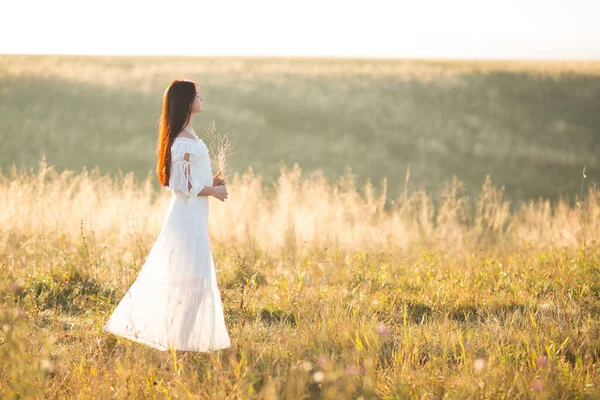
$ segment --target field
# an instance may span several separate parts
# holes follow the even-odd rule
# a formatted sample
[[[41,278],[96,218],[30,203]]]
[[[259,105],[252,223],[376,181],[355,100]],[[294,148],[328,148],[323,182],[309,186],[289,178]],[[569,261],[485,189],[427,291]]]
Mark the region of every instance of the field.
[[[101,332],[102,324],[133,281],[159,230],[169,196],[153,189],[150,181],[135,184],[132,173],[116,181],[105,175],[60,173],[42,163],[34,174],[14,170],[0,181],[2,266],[1,272],[0,393],[4,398],[40,397],[97,398],[331,398],[598,398],[600,392],[600,272],[598,268],[600,193],[590,188],[575,208],[561,201],[552,209],[548,200],[534,202],[512,214],[500,191],[487,182],[473,208],[466,200],[460,180],[447,187],[438,210],[424,191],[400,197],[391,210],[366,185],[361,196],[349,176],[330,184],[322,176],[302,179],[300,169],[282,170],[274,188],[264,188],[261,177],[250,172],[230,182],[233,197],[225,203],[212,202],[209,227],[232,348],[215,353],[168,354]]]
[[[163,92],[173,78],[188,77],[201,83],[206,111],[195,121],[199,134],[214,121],[219,132],[229,132],[235,147],[231,162],[232,172],[244,172],[250,166],[269,183],[277,178],[282,162],[290,168],[295,162],[307,173],[320,170],[330,179],[338,179],[350,168],[361,184],[369,178],[378,189],[383,178],[387,178],[389,199],[403,194],[406,173],[410,171],[410,185],[427,190],[437,202],[443,186],[458,177],[471,197],[476,196],[488,173],[497,186],[505,186],[505,195],[513,207],[540,196],[557,201],[561,193],[572,200],[580,191],[582,169],[587,166],[589,184],[595,184],[600,170],[600,112],[600,63],[390,60],[151,57],[0,56],[0,166],[6,172],[14,163],[34,168],[45,154],[50,165],[77,171],[98,165],[102,173],[134,172],[137,179],[144,179],[155,167],[156,122],[159,116]]]
[[[600,91],[598,64],[400,61],[110,58],[0,56],[0,147],[0,384],[0,398],[253,398],[370,399],[377,398],[600,399],[600,192],[597,187],[598,118],[593,107]],[[232,348],[213,353],[161,352],[101,331],[103,324],[135,278],[160,230],[171,193],[157,189],[153,172],[155,127],[161,92],[175,71],[205,83],[206,124],[214,120],[219,131],[229,131],[235,146],[227,202],[210,201],[210,238]],[[13,161],[30,169],[11,168]]]

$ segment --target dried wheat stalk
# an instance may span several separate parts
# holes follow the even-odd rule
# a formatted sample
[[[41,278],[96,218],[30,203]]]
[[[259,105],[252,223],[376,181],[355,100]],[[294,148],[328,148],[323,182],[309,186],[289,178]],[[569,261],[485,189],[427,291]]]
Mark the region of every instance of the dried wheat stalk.
[[[230,142],[228,133],[222,134],[217,133],[215,123],[215,121],[213,121],[210,128],[208,128],[203,124],[207,134],[208,147],[210,152],[210,157],[213,176],[217,174],[220,170],[222,174],[222,178],[225,183],[227,181],[228,165],[228,161],[233,149],[232,143]]]

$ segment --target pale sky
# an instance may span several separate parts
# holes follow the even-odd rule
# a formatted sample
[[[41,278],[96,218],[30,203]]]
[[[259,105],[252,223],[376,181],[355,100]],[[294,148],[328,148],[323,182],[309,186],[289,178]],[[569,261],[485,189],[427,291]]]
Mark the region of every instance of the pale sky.
[[[278,1],[256,0],[233,1],[221,0],[175,0],[171,1],[135,0],[74,1],[68,0],[4,0],[0,5],[0,54],[118,54],[306,56],[446,58],[600,59],[600,0],[412,0],[404,1],[360,0],[326,0]]]

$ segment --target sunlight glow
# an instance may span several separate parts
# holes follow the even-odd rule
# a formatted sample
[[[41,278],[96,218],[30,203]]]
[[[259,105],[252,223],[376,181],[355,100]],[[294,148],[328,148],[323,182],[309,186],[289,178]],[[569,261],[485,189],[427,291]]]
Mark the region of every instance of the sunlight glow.
[[[179,0],[164,2],[132,0],[126,1],[81,2],[69,0],[43,1],[6,1],[0,8],[4,17],[0,29],[0,53],[86,54],[170,54],[193,55],[247,55],[472,58],[533,58],[600,59],[600,24],[595,23],[600,11],[600,2],[593,0],[578,0],[478,1],[474,0],[438,1],[391,1],[373,0],[368,2],[308,0],[294,3],[268,0],[242,1],[202,1]]]

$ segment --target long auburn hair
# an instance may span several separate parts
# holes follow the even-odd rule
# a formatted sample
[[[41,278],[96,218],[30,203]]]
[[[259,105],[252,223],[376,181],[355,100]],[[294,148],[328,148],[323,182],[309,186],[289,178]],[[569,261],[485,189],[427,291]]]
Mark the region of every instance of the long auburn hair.
[[[171,154],[171,147],[176,137],[188,123],[191,113],[191,107],[196,95],[196,82],[185,79],[177,79],[172,81],[165,91],[163,97],[162,112],[158,122],[158,137],[156,149],[158,157],[156,171],[159,182],[164,187],[168,186],[170,176]]]

